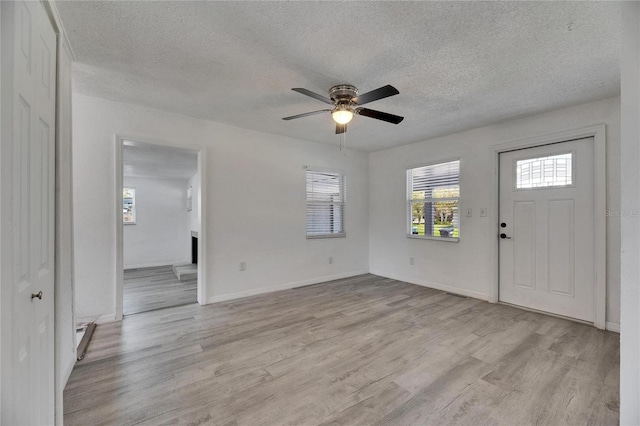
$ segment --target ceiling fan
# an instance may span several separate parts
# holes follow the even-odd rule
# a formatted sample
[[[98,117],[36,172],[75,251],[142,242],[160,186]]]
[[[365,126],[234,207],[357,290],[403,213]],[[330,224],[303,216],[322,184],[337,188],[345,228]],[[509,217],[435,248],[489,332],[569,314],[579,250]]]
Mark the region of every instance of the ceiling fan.
[[[290,120],[309,116],[326,112],[331,112],[332,117],[336,124],[336,134],[341,134],[347,132],[347,125],[352,119],[354,115],[360,115],[384,121],[395,124],[398,124],[405,118],[400,116],[361,107],[361,105],[381,99],[399,94],[398,90],[391,85],[387,85],[358,96],[358,89],[352,85],[342,84],[331,87],[328,98],[303,88],[293,88],[292,90],[311,97],[326,103],[332,105],[333,109],[325,109],[296,115],[282,118],[285,120]]]

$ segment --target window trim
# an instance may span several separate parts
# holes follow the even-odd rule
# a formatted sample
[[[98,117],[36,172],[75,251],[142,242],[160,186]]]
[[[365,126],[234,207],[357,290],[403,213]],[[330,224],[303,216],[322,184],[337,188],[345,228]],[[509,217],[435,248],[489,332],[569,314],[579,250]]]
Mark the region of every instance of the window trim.
[[[457,237],[444,237],[428,235],[418,235],[412,234],[412,199],[410,199],[409,189],[410,181],[408,172],[414,169],[459,161],[458,180],[459,193],[461,194],[461,179],[462,161],[460,157],[450,157],[426,163],[421,163],[416,165],[412,165],[405,168],[405,203],[407,210],[405,215],[406,225],[405,233],[407,238],[419,240],[426,240],[443,241],[452,243],[456,243],[460,242],[460,236]],[[457,196],[458,206],[458,215],[459,215],[458,230],[459,236],[461,229],[461,223],[462,217],[461,210],[461,195]],[[447,198],[445,200],[457,199],[455,198]]]
[[[305,166],[303,168],[305,172],[305,228],[306,239],[344,238],[347,236],[346,225],[346,217],[347,213],[346,204],[347,182],[346,175],[343,170],[320,167]],[[308,171],[309,172],[332,174],[337,174],[340,180],[341,194],[342,202],[321,203],[323,202],[308,202],[308,193],[306,189],[306,180]],[[333,204],[338,204],[342,206],[342,232],[337,233],[309,234],[308,231],[308,205],[331,205]]]

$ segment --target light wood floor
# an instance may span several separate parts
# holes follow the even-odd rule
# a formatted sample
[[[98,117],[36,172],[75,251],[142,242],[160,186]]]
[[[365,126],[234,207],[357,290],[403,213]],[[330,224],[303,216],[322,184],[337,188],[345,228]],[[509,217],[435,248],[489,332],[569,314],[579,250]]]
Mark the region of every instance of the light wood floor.
[[[98,327],[85,359],[75,366],[64,394],[65,425],[253,425],[486,424],[606,425],[618,423],[619,335],[562,319],[465,298],[372,275],[362,276],[206,306],[190,305],[136,315]]]
[[[179,281],[173,272],[171,265],[156,267],[124,270],[123,297],[123,313],[127,315],[197,302],[197,279]]]

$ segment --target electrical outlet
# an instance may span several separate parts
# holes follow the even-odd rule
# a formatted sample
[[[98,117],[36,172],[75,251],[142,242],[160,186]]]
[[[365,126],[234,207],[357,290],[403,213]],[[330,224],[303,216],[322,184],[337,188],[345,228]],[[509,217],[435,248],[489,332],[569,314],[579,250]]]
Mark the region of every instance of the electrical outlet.
[[[472,210],[471,208],[467,208],[466,211],[466,217],[472,217]]]
[[[480,211],[480,217],[487,217],[487,208],[481,208]]]
[[[246,263],[247,262],[243,261],[241,262],[240,262],[239,266],[239,270],[241,271],[245,271],[246,269]]]
[[[333,258],[331,255],[328,259],[328,263],[331,264],[333,263]]]
[[[409,264],[411,265],[415,265],[415,261],[414,257],[410,257],[409,260]]]

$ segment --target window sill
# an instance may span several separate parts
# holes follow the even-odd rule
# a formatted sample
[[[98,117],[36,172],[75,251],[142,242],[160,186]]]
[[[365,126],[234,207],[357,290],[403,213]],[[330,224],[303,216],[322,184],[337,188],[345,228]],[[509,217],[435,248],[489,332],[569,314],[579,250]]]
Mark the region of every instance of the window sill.
[[[306,238],[309,239],[316,239],[335,238],[344,238],[346,237],[346,233],[341,233],[343,234],[334,234],[314,235],[307,235]]]
[[[415,239],[430,240],[441,241],[453,243],[457,243],[461,240],[460,239],[459,237],[446,237],[428,236],[424,236],[409,234],[408,233],[405,237]]]

